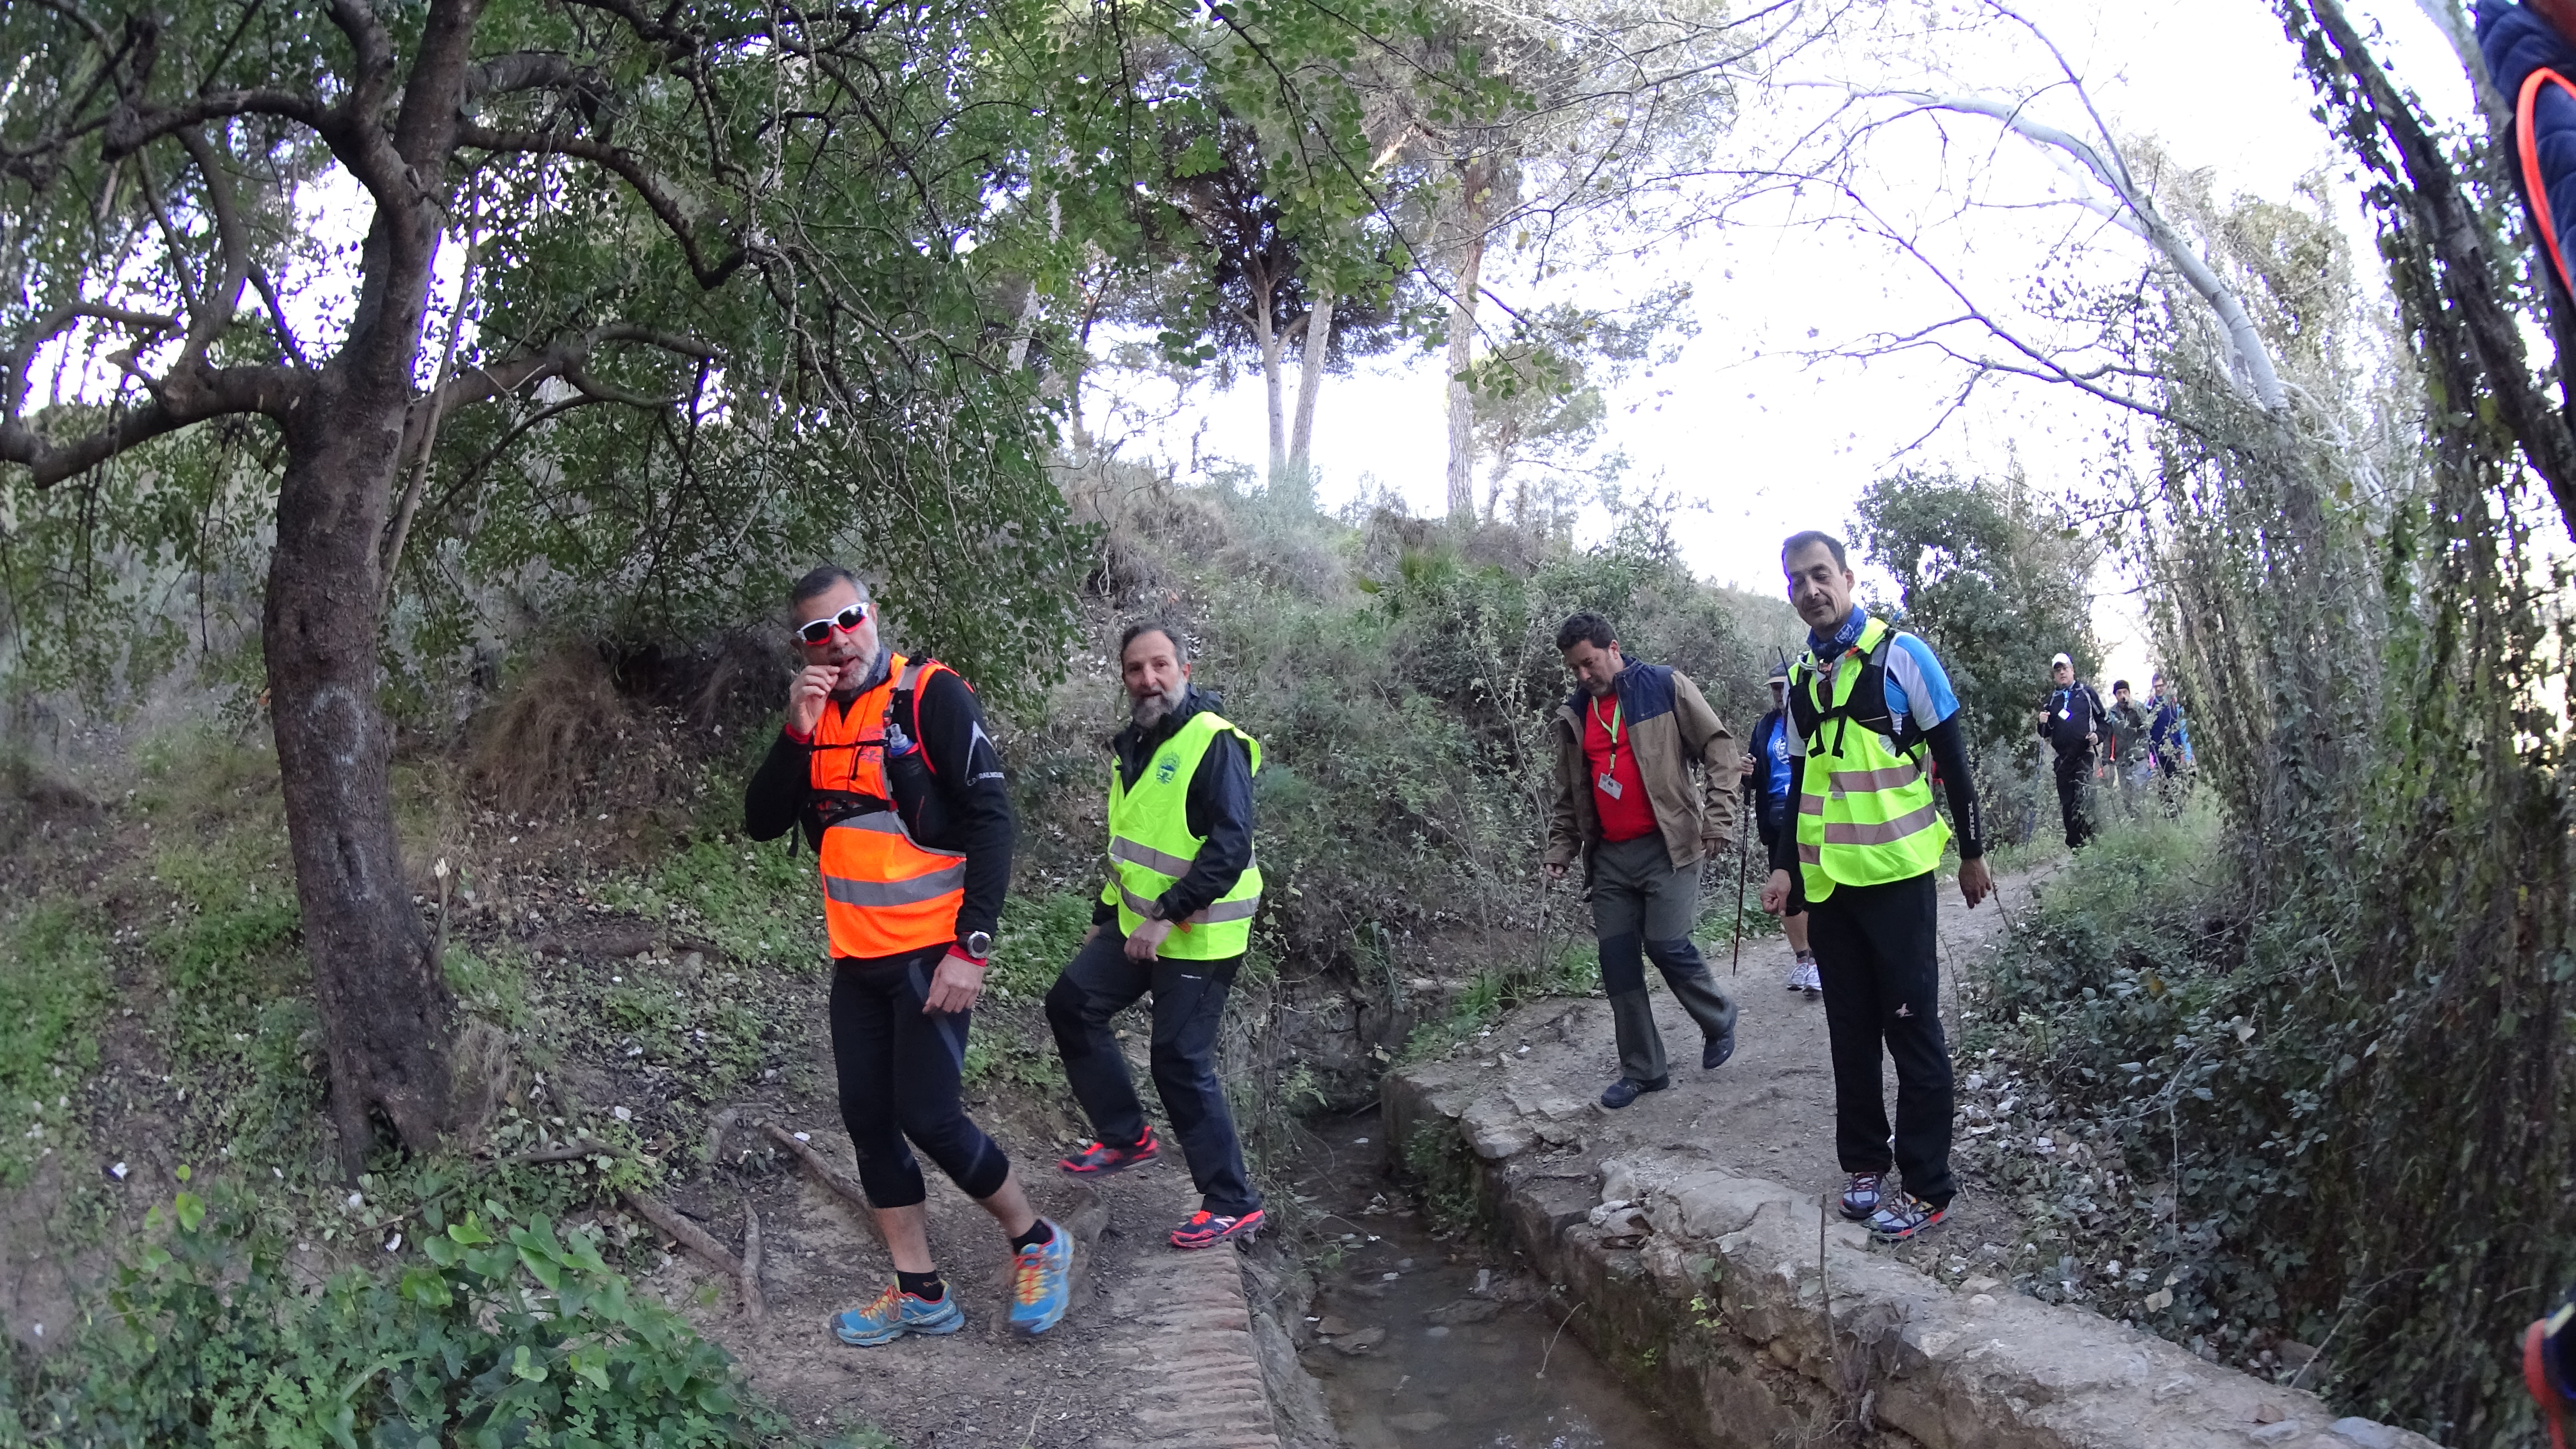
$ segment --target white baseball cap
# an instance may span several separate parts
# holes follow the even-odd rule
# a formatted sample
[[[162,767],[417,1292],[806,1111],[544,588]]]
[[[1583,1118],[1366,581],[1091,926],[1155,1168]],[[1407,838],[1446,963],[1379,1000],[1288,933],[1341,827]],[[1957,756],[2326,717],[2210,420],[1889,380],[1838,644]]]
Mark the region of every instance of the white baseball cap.
[[[2052,668],[2061,665],[2071,667],[2073,662],[2068,654],[2062,652],[2054,655],[2052,659]]]

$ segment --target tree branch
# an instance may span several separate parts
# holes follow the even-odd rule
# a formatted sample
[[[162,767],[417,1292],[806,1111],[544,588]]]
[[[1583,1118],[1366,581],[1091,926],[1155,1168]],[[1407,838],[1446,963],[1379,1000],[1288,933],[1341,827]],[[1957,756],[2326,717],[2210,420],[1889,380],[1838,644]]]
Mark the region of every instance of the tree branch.
[[[623,179],[678,243],[700,287],[712,290],[722,284],[747,259],[748,252],[738,246],[726,257],[710,261],[696,232],[695,220],[678,197],[634,155],[618,147],[586,137],[521,131],[502,131],[470,123],[458,127],[458,144],[494,152],[564,156],[590,162]]]
[[[5,375],[0,375],[0,387],[5,387],[5,394],[0,394],[0,417],[16,420],[23,405],[26,385],[25,373],[36,351],[76,320],[84,318],[116,322],[151,335],[179,330],[183,325],[179,317],[83,302],[55,308],[20,335],[17,345],[5,355]]]
[[[192,127],[179,130],[176,136],[205,181],[207,201],[221,256],[221,272],[199,295],[197,311],[174,371],[201,367],[209,346],[233,321],[250,268],[249,241],[238,207],[231,177],[221,165],[219,156],[198,129]]]
[[[151,403],[122,414],[110,423],[62,445],[50,443],[37,430],[14,418],[0,423],[0,462],[27,467],[36,486],[42,489],[79,474],[117,454],[168,433],[217,416],[256,412],[281,417],[305,391],[304,377],[280,366],[198,370],[162,381]]]

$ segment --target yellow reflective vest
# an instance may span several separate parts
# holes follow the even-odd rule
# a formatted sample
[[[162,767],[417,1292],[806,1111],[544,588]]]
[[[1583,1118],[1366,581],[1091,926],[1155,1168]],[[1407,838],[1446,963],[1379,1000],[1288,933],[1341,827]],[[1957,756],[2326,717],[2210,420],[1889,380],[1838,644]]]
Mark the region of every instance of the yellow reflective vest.
[[[1202,758],[1220,732],[1231,733],[1246,744],[1252,771],[1257,775],[1261,761],[1260,743],[1223,718],[1204,709],[1184,722],[1156,751],[1130,789],[1115,758],[1111,763],[1108,817],[1110,878],[1100,899],[1116,906],[1121,934],[1132,934],[1145,918],[1144,910],[1187,874],[1205,840],[1189,832],[1186,795]],[[1168,959],[1217,960],[1246,954],[1263,886],[1258,864],[1248,864],[1231,888],[1208,907],[1177,924],[1161,945],[1159,955]]]
[[[1900,750],[1894,737],[1870,726],[1886,719],[1855,725],[1854,703],[1883,716],[1885,661],[1893,632],[1883,619],[1871,618],[1851,647],[1828,665],[1809,652],[1792,667],[1788,691],[1792,721],[1805,745],[1797,799],[1796,843],[1806,899],[1823,901],[1840,885],[1870,886],[1908,879],[1934,869],[1951,834],[1936,805],[1924,762],[1927,748],[1919,738]]]

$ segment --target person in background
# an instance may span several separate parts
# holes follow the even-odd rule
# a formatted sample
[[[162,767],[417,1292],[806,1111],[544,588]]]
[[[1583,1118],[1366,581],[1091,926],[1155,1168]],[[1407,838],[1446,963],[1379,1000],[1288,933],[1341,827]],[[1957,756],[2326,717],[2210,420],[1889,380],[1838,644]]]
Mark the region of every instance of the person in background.
[[[2151,695],[2146,704],[2151,716],[2149,735],[2152,764],[2159,777],[2159,786],[2168,815],[2179,811],[2182,773],[2194,762],[2187,724],[2179,699],[2169,693],[2165,677],[2159,669],[2151,675]]]
[[[1810,631],[1808,652],[1792,667],[1787,693],[1799,782],[1792,827],[1773,847],[1761,904],[1775,913],[1785,910],[1795,888],[1806,898],[1820,971],[1835,1085],[1836,1153],[1849,1179],[1839,1210],[1883,1241],[1904,1241],[1943,1221],[1958,1189],[1949,1161],[1954,1101],[1952,1067],[1939,1014],[1938,868],[1953,831],[1944,824],[1926,766],[1937,762],[1957,828],[1959,889],[1971,910],[1992,890],[1980,810],[1947,673],[1929,645],[1853,604],[1854,577],[1839,539],[1811,530],[1786,539],[1781,555],[1789,600]],[[1892,1134],[1883,1097],[1882,1056],[1894,1061],[1899,1086]],[[1901,1174],[1901,1190],[1886,1183],[1891,1166]]]
[[[1561,879],[1580,854],[1590,895],[1604,988],[1611,1005],[1622,1074],[1599,1095],[1604,1108],[1624,1109],[1642,1094],[1669,1087],[1668,1063],[1643,976],[1644,959],[1653,959],[1676,998],[1704,1033],[1703,1070],[1723,1064],[1735,1049],[1736,1004],[1707,967],[1689,933],[1699,914],[1699,878],[1703,861],[1729,851],[1740,771],[1737,744],[1690,680],[1675,669],[1626,660],[1609,622],[1594,613],[1577,613],[1560,626],[1556,643],[1578,687],[1553,716],[1552,808],[1542,868],[1550,880]]]
[[[2123,679],[2114,681],[2112,702],[2106,711],[2106,723],[2111,735],[2110,752],[2111,767],[2116,779],[2117,795],[2125,819],[2137,820],[2140,800],[2152,765],[2149,758],[2152,715],[2132,697],[2130,682]]]
[[[1743,758],[1746,804],[1755,821],[1767,857],[1781,831],[1787,829],[1796,780],[1785,702],[1789,671],[1784,663],[1768,679],[1773,707],[1762,716],[1751,735],[1752,747]],[[1783,931],[1795,955],[1786,980],[1788,989],[1815,995],[1823,990],[1809,939],[1807,914],[1793,875],[1791,901],[1782,916]]]
[[[1111,1020],[1142,997],[1152,996],[1149,1060],[1153,1079],[1201,1198],[1200,1209],[1169,1234],[1175,1248],[1198,1249],[1255,1238],[1265,1219],[1215,1066],[1226,998],[1249,949],[1263,884],[1254,856],[1253,780],[1261,761],[1259,743],[1216,712],[1220,701],[1194,687],[1188,648],[1176,626],[1141,621],[1125,630],[1119,651],[1131,720],[1111,741],[1107,813],[1109,879],[1081,946],[1044,1000],[1072,1090],[1099,1137],[1058,1165],[1077,1177],[1098,1177],[1153,1161],[1161,1150],[1139,1101]]]
[[[2054,773],[2066,843],[2070,849],[2081,849],[2094,835],[2090,811],[2090,791],[2104,713],[2099,695],[2088,685],[2077,680],[2071,656],[2061,652],[2052,659],[2053,688],[2038,718],[2038,733],[2055,752]]]
[[[907,1334],[948,1335],[963,1327],[965,1315],[938,1271],[928,1241],[925,1179],[911,1148],[917,1146],[994,1218],[1011,1243],[1012,1329],[1036,1335],[1058,1323],[1070,1303],[1071,1234],[1035,1213],[1005,1153],[965,1113],[961,1092],[966,1043],[1009,876],[1016,831],[1002,768],[972,691],[956,672],[932,660],[911,660],[881,644],[875,606],[852,574],[828,563],[799,579],[789,594],[804,666],[791,681],[783,729],[745,791],[745,834],[762,842],[799,827],[818,853],[832,971],[828,1017],[841,1106],[862,1185],[898,1277],[870,1305],[835,1315],[834,1332],[849,1345],[884,1345]],[[945,824],[925,839],[929,808],[918,795],[910,811],[898,810],[902,781],[920,764]]]

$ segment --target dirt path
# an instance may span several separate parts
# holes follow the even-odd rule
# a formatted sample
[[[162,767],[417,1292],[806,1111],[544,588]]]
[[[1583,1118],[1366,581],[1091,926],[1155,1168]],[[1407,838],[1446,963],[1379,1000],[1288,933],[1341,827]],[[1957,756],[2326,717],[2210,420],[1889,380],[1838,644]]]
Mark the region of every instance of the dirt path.
[[[1075,1303],[1064,1322],[1034,1341],[1008,1332],[1003,1239],[989,1216],[931,1171],[931,1237],[951,1289],[967,1312],[969,1325],[957,1335],[851,1349],[830,1336],[830,1315],[865,1302],[892,1279],[891,1264],[867,1220],[845,1201],[782,1161],[744,1182],[702,1180],[667,1195],[729,1248],[741,1244],[746,1195],[762,1224],[764,1317],[750,1322],[723,1277],[683,1254],[642,1280],[640,1288],[686,1308],[706,1333],[739,1359],[762,1394],[818,1439],[865,1427],[915,1449],[1047,1449],[1078,1446],[1169,1449],[1278,1449],[1246,1306],[1240,1253],[1176,1253],[1163,1237],[1196,1203],[1184,1171],[1163,1164],[1097,1185],[1107,1224],[1078,1260]],[[1075,1218],[1091,1188],[1067,1184],[1053,1169],[1054,1154],[1023,1143],[1006,1143],[1041,1212],[1062,1223]],[[791,1122],[830,1161],[847,1161],[846,1139],[818,1122]]]
[[[1718,1165],[1812,1193],[1839,1191],[1845,1180],[1832,1152],[1834,1092],[1823,1007],[1820,998],[1784,989],[1792,954],[1783,937],[1746,942],[1739,974],[1728,979],[1728,957],[1718,952],[1712,964],[1739,1000],[1738,1049],[1729,1063],[1712,1073],[1696,1068],[1699,1031],[1650,970],[1657,1020],[1676,1065],[1672,1090],[1646,1095],[1622,1112],[1603,1112],[1592,1101],[1618,1071],[1607,1002],[1595,1000],[1548,1004],[1519,1011],[1461,1057],[1484,1060],[1513,1096],[1540,1108],[1533,1116],[1557,1122],[1566,1156],[1588,1166],[1634,1146],[1698,1154]],[[1942,1228],[1896,1251],[1900,1257],[1929,1268],[1929,1260],[2017,1242],[2012,1211],[1963,1171],[1961,1194]],[[1992,900],[1971,913],[1951,883],[1942,883],[1939,910],[1944,1021],[1955,1049],[1958,1035],[1954,992],[1960,971],[1984,954],[2005,929],[2004,912]],[[2001,879],[2002,906],[2019,917],[2048,868]],[[1891,1064],[1883,1082],[1892,1118],[1896,1085]]]

